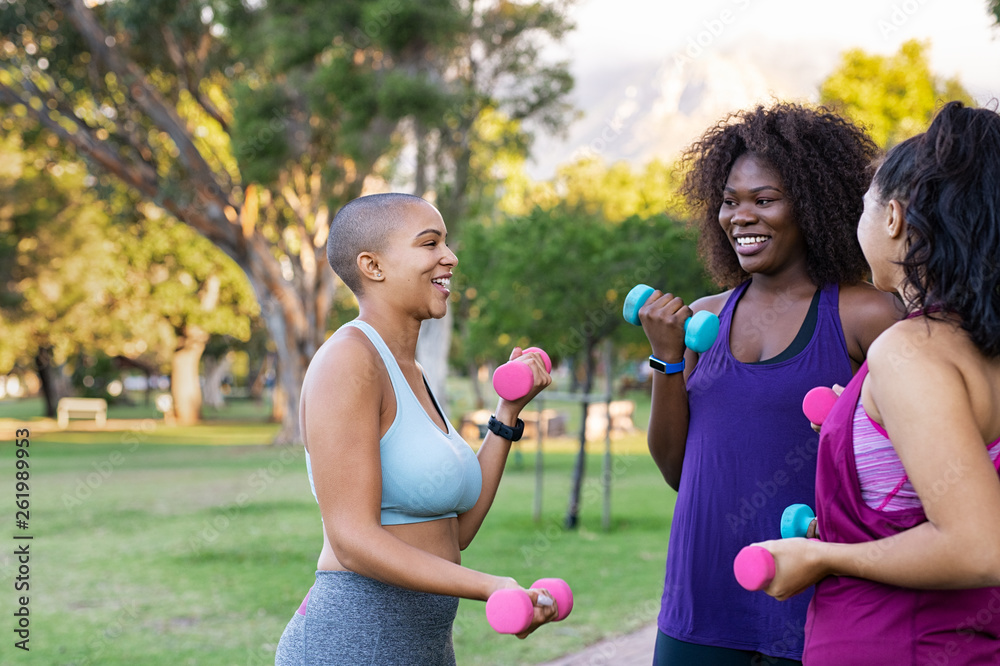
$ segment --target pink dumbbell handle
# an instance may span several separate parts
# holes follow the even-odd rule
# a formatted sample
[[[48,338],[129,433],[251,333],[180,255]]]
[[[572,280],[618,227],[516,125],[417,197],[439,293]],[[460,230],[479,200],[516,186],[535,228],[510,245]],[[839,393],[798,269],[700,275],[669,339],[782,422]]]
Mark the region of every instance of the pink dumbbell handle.
[[[571,588],[563,579],[555,578],[544,578],[536,581],[531,585],[532,589],[546,589],[557,604],[558,613],[555,621],[560,621],[570,614],[573,607],[573,594]]]

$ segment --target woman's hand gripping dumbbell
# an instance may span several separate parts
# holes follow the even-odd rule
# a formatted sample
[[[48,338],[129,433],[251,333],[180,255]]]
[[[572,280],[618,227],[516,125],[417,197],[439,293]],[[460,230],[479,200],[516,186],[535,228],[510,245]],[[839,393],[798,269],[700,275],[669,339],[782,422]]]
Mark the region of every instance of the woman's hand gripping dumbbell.
[[[498,590],[491,594],[486,603],[486,614],[491,627],[497,632],[507,634],[521,634],[531,625],[534,615],[534,606],[527,590],[510,588]],[[548,606],[555,603],[557,612],[554,621],[562,621],[573,609],[573,596],[570,587],[564,580],[556,578],[542,578],[532,584],[531,589],[539,592],[538,605]]]
[[[534,385],[534,376],[531,368],[525,363],[514,359],[498,367],[494,372],[492,382],[496,393],[502,398],[509,401],[516,401],[528,395]],[[535,352],[541,356],[546,372],[551,372],[552,366],[550,358],[545,351],[537,347],[531,347],[523,350],[522,355]]]
[[[802,405],[803,412],[810,422],[818,426],[822,425],[831,410],[839,397],[839,393],[834,389],[826,386],[819,386],[808,391],[804,397]]]
[[[703,310],[686,319],[684,323],[685,336],[684,340],[686,347],[696,352],[701,353],[708,350],[714,342],[718,334],[719,328],[719,318],[714,313]],[[626,321],[634,325],[640,326],[639,311],[646,303],[656,289],[644,284],[639,284],[632,288],[626,297],[623,308],[623,315]]]
[[[742,548],[734,560],[734,575],[741,586],[750,591],[757,591],[766,588],[774,578],[776,569],[773,555],[764,547],[751,545]],[[792,504],[783,511],[780,526],[782,538],[815,537],[815,529],[812,525],[816,515],[811,508],[804,504]]]

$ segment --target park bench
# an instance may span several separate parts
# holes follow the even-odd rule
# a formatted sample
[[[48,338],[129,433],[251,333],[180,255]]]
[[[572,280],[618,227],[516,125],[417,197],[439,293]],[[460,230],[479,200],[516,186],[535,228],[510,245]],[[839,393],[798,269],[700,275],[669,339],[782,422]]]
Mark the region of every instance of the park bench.
[[[70,418],[94,418],[98,427],[102,428],[106,425],[107,411],[107,401],[101,398],[87,398],[68,397],[60,399],[57,405],[57,419],[59,428],[66,429]]]
[[[616,437],[636,431],[633,419],[635,408],[635,402],[628,400],[604,402],[596,402],[588,404],[585,426],[585,437],[587,441],[595,441],[602,440],[610,432],[611,437]],[[611,419],[610,430],[608,425],[609,411]]]

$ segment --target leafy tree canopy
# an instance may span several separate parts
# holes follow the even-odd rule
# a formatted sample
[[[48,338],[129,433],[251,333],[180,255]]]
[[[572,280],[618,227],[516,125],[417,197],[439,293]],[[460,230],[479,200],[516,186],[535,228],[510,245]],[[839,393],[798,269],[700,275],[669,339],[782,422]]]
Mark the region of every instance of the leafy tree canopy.
[[[931,121],[935,112],[945,101],[958,100],[974,105],[972,97],[956,78],[942,79],[931,72],[928,56],[930,42],[911,40],[902,45],[898,53],[890,56],[872,55],[860,49],[849,50],[843,55],[840,66],[820,85],[820,103],[840,112],[865,127],[878,145],[887,148],[925,130]]]

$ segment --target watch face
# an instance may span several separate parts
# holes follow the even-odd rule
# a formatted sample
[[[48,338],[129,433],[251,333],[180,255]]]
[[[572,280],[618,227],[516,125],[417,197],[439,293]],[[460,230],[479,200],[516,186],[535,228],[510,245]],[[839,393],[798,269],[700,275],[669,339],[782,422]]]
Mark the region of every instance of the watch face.
[[[685,361],[683,358],[680,363],[673,364],[669,364],[651,355],[649,358],[649,366],[656,371],[666,374],[673,374],[683,371],[685,367]]]

